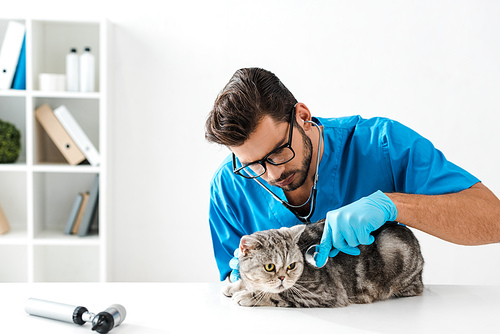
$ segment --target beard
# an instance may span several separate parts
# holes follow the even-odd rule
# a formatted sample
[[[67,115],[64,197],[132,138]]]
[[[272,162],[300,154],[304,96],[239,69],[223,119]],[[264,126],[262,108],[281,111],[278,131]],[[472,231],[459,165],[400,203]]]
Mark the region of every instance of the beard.
[[[304,184],[306,180],[310,170],[310,166],[312,158],[312,151],[313,151],[311,139],[307,136],[302,128],[299,125],[298,128],[302,138],[304,157],[300,169],[296,169],[283,172],[279,179],[273,180],[267,182],[272,185],[277,186],[277,183],[281,182],[285,180],[292,175],[295,174],[295,178],[293,182],[281,188],[285,191],[293,191],[299,188]]]

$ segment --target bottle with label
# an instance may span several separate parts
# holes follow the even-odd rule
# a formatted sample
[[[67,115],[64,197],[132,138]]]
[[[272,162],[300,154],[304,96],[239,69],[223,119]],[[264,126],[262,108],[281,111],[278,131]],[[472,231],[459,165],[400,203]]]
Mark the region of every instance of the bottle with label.
[[[72,48],[69,54],[66,55],[66,87],[67,91],[75,92],[79,91],[79,57],[77,53],[77,48]]]
[[[95,60],[94,56],[90,51],[90,47],[86,47],[84,53],[80,55],[80,92],[91,92],[95,91]]]

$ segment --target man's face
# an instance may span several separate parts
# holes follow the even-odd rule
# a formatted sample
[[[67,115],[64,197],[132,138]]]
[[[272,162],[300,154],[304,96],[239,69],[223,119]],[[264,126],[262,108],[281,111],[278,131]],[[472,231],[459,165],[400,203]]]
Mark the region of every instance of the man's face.
[[[300,126],[295,126],[293,130],[291,146],[295,153],[295,157],[290,161],[282,165],[275,166],[266,162],[266,171],[261,177],[271,185],[277,186],[281,188],[285,191],[292,191],[297,189],[303,185],[309,173],[312,155],[312,144],[310,139]],[[277,123],[271,117],[265,116],[250,137],[243,145],[236,147],[230,147],[231,151],[237,156],[241,164],[247,164],[261,159],[278,147],[288,142],[289,127],[289,123]]]

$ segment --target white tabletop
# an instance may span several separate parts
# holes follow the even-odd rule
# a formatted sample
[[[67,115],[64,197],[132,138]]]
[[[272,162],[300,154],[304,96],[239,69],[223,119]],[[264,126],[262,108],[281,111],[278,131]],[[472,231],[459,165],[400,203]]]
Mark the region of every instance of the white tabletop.
[[[5,333],[93,333],[89,323],[82,326],[31,316],[24,312],[24,303],[30,297],[49,300],[61,303],[87,307],[93,314],[103,311],[111,304],[120,303],[128,310],[125,321],[110,332],[115,334],[192,333],[218,332],[231,333],[301,333],[303,329],[309,333],[426,333],[500,333],[500,286],[427,286],[422,296],[398,299],[362,305],[352,305],[345,308],[323,309],[248,308],[237,306],[219,292],[224,284],[184,283],[38,283],[31,284],[14,283],[0,284],[0,332]]]

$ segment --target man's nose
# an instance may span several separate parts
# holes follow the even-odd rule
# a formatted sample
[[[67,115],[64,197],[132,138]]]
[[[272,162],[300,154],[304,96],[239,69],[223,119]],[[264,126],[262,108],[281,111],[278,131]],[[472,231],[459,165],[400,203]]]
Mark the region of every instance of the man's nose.
[[[278,166],[267,163],[266,164],[266,168],[269,179],[274,180],[278,180],[282,174],[285,168],[285,166],[283,165],[278,165]]]

